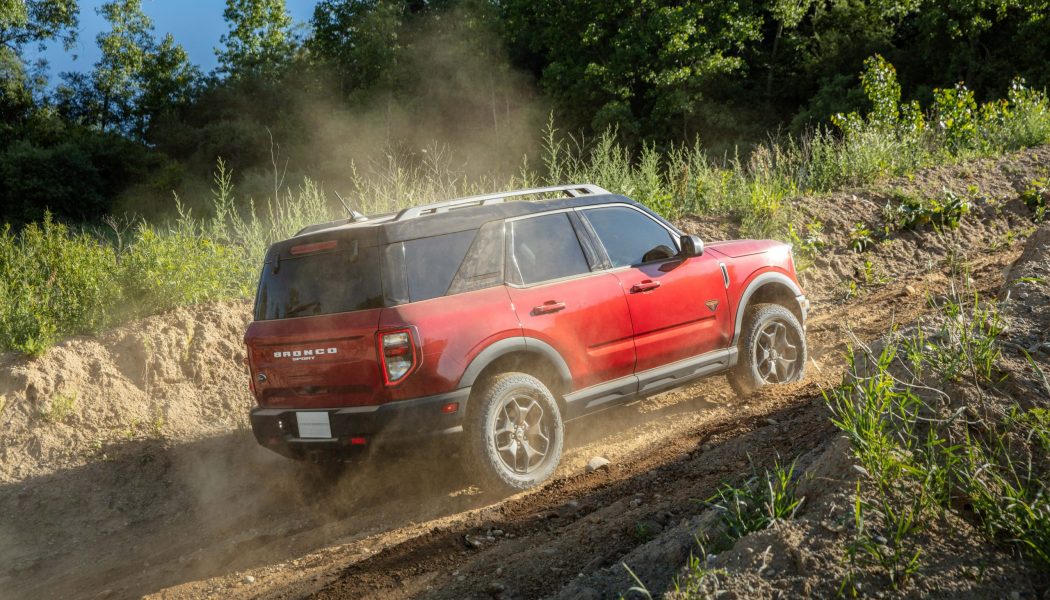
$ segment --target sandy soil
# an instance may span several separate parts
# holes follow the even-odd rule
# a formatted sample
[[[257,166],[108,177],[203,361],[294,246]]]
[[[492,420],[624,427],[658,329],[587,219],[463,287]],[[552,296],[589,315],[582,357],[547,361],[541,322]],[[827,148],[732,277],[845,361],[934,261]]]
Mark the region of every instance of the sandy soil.
[[[1046,251],[1022,246],[1034,225],[1016,195],[1030,179],[1046,175],[1050,148],[1036,148],[999,159],[934,169],[872,189],[797,200],[801,211],[824,224],[825,250],[804,276],[815,306],[808,330],[812,359],[805,383],[768,390],[744,402],[737,401],[720,378],[603,413],[570,427],[568,449],[553,480],[538,490],[503,499],[478,491],[450,448],[381,457],[327,484],[308,468],[258,448],[246,426],[248,398],[240,339],[249,316],[245,304],[208,305],[152,317],[97,338],[69,340],[33,362],[11,356],[0,357],[0,570],[0,597],[340,597],[615,597],[635,584],[620,564],[626,562],[655,594],[667,590],[711,517],[703,502],[720,484],[781,459],[799,458],[799,467],[816,474],[807,505],[817,516],[745,538],[719,558],[732,574],[724,589],[739,596],[771,596],[780,591],[826,594],[836,567],[820,552],[817,532],[835,528],[852,475],[819,391],[839,381],[848,339],[875,340],[900,323],[909,323],[930,311],[928,299],[945,293],[951,268],[965,259],[981,295],[1007,294],[1024,307],[1009,343],[1038,350],[1047,338],[1047,289],[1017,280],[1042,271]],[[936,195],[945,187],[980,196],[959,231],[894,234],[861,255],[847,250],[848,230],[856,221],[877,225],[895,189]],[[978,584],[943,575],[958,584],[933,591],[974,596],[1001,596],[1004,590],[1038,593],[1003,552],[975,541],[938,534],[952,557],[970,547],[988,577]],[[732,237],[732,224],[686,219],[683,226],[711,238]],[[594,455],[609,458],[610,468],[586,475],[583,465]]]

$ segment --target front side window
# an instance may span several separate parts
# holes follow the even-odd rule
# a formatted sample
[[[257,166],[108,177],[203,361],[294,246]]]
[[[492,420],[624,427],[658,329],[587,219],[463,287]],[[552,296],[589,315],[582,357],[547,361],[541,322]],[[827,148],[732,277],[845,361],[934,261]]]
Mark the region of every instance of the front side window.
[[[513,264],[520,275],[520,282],[525,285],[582,274],[590,272],[589,266],[575,231],[566,213],[554,213],[510,222],[512,241],[512,256]]]
[[[602,207],[583,211],[605,249],[613,267],[631,266],[674,257],[677,253],[677,245],[671,233],[656,221],[639,211],[626,207]]]

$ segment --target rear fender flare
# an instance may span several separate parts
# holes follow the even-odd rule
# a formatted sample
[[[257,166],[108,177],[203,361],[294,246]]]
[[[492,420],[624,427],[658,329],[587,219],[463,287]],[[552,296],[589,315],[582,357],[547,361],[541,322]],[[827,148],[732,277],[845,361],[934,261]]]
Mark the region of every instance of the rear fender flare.
[[[493,343],[480,352],[470,363],[459,381],[459,388],[473,386],[484,369],[501,357],[514,353],[524,353],[537,354],[548,360],[555,370],[555,375],[560,381],[562,389],[571,390],[572,376],[567,364],[560,354],[550,345],[536,338],[520,336],[500,340]]]

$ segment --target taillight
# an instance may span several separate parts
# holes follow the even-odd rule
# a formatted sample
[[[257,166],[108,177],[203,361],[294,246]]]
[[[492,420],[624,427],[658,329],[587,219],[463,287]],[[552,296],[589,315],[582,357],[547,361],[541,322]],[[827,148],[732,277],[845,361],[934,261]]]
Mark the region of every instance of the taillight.
[[[386,384],[391,385],[397,383],[406,377],[414,368],[416,361],[415,346],[410,329],[406,329],[379,333],[380,354],[383,372]]]

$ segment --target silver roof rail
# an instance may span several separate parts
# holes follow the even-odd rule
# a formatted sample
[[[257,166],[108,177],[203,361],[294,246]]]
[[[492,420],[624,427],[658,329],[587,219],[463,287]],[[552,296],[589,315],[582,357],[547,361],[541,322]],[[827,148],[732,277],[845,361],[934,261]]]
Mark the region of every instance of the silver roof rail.
[[[562,192],[569,197],[576,197],[588,195],[609,194],[607,190],[592,184],[573,184],[567,185],[533,188],[497,193],[471,196],[425,205],[402,209],[393,220],[398,221],[405,220],[471,206],[480,206],[504,202],[505,200],[516,197]]]

